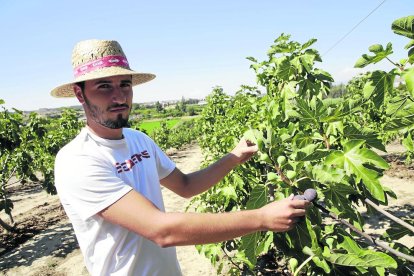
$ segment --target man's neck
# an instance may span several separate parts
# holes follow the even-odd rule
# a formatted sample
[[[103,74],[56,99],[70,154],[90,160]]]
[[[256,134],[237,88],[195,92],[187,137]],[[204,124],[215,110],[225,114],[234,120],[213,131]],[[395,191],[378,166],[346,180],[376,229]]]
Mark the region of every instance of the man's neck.
[[[122,129],[123,128],[116,129],[112,129],[101,125],[97,123],[92,120],[87,121],[87,126],[90,131],[96,135],[102,138],[112,140],[119,140],[123,138]]]

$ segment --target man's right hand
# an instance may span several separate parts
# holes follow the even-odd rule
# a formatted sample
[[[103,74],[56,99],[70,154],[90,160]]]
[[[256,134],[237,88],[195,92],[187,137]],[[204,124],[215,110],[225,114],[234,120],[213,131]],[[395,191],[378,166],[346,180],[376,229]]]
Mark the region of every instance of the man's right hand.
[[[292,194],[290,197],[277,201],[268,204],[259,209],[262,215],[263,225],[264,230],[279,232],[287,231],[293,228],[298,219],[306,214],[306,210],[309,206],[310,202],[306,200],[294,200]]]

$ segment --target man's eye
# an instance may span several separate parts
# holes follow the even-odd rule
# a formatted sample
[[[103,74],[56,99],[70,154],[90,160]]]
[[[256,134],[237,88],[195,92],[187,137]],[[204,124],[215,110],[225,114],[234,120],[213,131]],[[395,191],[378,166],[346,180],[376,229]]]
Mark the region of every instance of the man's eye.
[[[123,83],[122,82],[121,87],[131,87],[131,84],[129,83]]]
[[[103,84],[98,87],[100,89],[109,89],[112,87],[108,84]]]

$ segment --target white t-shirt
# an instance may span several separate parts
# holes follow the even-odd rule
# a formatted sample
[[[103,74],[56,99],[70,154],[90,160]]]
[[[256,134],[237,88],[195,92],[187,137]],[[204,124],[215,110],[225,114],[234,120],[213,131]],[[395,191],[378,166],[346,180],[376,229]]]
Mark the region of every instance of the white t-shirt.
[[[175,165],[149,137],[138,131],[130,129],[123,129],[123,140],[107,140],[94,135],[88,128],[84,128],[76,138],[60,150],[55,160],[55,184],[62,204],[72,224],[83,255],[87,269],[93,275],[181,275],[180,269],[176,255],[175,247],[163,248],[151,241],[118,225],[113,224],[102,219],[97,213],[114,203],[132,189],[140,193],[156,205],[160,210],[165,211],[159,181],[169,175],[174,170]]]

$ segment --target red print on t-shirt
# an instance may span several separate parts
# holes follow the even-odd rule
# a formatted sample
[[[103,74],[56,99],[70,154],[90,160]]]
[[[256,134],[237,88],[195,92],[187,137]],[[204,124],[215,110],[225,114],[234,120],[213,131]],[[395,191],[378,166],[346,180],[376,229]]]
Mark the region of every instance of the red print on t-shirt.
[[[116,168],[118,173],[129,171],[131,170],[133,166],[139,162],[142,162],[143,158],[150,158],[150,156],[146,149],[140,153],[133,154],[128,160],[124,160],[126,161],[121,163],[120,162],[116,162],[115,165]]]

